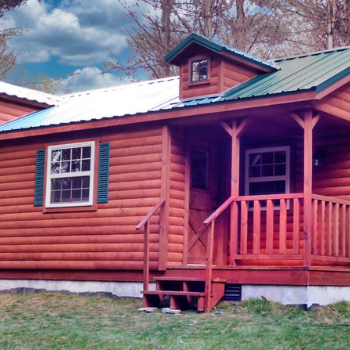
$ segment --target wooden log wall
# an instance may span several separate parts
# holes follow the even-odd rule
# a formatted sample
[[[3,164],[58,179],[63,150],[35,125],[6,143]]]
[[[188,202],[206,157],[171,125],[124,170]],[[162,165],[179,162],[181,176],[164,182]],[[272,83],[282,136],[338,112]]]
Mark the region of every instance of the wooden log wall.
[[[17,103],[13,101],[8,101],[4,98],[0,98],[0,124],[17,118],[37,110],[39,109],[35,107],[28,106],[22,103]]]
[[[184,258],[184,237],[186,216],[185,207],[185,198],[186,194],[185,187],[186,142],[184,130],[180,128],[173,128],[171,131],[171,151],[170,174],[170,198],[168,244],[168,250],[170,254],[168,258],[168,265],[182,265]],[[175,257],[172,259],[169,257]]]
[[[143,263],[143,232],[135,229],[139,221],[158,203],[161,196],[162,142],[162,128],[156,128],[147,130],[120,132],[109,131],[100,138],[101,142],[111,142],[110,164],[109,201],[104,204],[98,204],[96,211],[56,212],[43,213],[43,207],[34,207],[34,190],[36,151],[54,143],[34,141],[30,142],[21,141],[20,145],[1,144],[0,152],[0,269],[78,270],[141,270]],[[151,269],[157,269],[159,236],[159,213],[151,220],[150,255]],[[175,229],[170,235],[169,261],[178,261],[182,260],[181,239]],[[182,191],[173,187],[173,203],[182,198]],[[176,226],[182,226],[182,221],[172,212],[172,223]],[[70,139],[67,143],[84,141],[81,139]],[[174,175],[181,174],[182,169],[180,165]],[[89,140],[89,136],[85,136],[85,140]]]

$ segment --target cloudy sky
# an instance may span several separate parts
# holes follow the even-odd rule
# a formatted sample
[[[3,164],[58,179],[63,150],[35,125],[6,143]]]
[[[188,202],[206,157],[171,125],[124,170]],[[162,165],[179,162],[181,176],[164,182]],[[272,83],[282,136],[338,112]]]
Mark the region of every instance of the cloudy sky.
[[[48,76],[63,79],[60,88],[60,93],[69,90],[73,92],[115,85],[126,82],[111,74],[101,74],[102,65],[108,59],[110,51],[123,57],[127,51],[126,39],[120,30],[129,28],[133,25],[123,17],[124,5],[131,5],[134,0],[123,0],[125,4],[117,0],[40,0],[28,0],[26,4],[8,13],[2,21],[3,28],[19,27],[23,28],[23,35],[11,40],[11,45],[19,55],[18,62],[31,72],[45,72]]]

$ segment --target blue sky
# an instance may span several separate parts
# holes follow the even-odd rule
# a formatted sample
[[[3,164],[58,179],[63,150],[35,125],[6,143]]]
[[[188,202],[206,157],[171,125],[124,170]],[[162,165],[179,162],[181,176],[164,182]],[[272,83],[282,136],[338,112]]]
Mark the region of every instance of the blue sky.
[[[26,4],[6,14],[2,21],[2,28],[23,27],[23,34],[19,37],[12,39],[10,45],[18,54],[18,62],[30,72],[45,72],[50,77],[62,79],[60,93],[69,90],[73,92],[116,85],[127,82],[112,74],[101,74],[102,66],[109,56],[109,50],[124,57],[127,50],[126,38],[120,31],[131,28],[132,24],[123,16],[124,6],[132,5],[135,0],[125,0],[121,1],[115,0],[40,0],[28,0]]]

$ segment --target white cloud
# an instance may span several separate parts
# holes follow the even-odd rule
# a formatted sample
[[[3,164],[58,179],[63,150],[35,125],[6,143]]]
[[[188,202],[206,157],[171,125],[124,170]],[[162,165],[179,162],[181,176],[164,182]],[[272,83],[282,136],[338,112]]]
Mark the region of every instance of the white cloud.
[[[78,66],[91,66],[106,61],[110,50],[118,54],[126,45],[126,37],[119,31],[130,26],[129,20],[125,19],[122,13],[125,9],[118,0],[63,0],[54,8],[49,1],[41,1],[41,5],[37,0],[29,0],[26,4],[8,13],[2,25],[7,28],[16,26],[23,28],[23,35],[12,40],[11,44],[19,54],[19,63],[30,62],[47,62],[54,56],[59,57],[59,63]],[[125,4],[131,4],[133,1],[126,0]]]
[[[58,94],[70,93],[100,88],[114,86],[122,84],[126,84],[129,82],[126,80],[122,80],[113,75],[108,73],[104,73],[96,67],[87,67],[82,69],[78,69],[71,75],[65,79],[60,82],[58,86]]]

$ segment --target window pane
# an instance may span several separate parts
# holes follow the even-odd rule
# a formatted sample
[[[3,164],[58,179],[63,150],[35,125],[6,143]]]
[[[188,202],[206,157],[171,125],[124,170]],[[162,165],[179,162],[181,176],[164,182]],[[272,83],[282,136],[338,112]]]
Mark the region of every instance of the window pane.
[[[262,176],[271,176],[275,175],[273,173],[273,165],[263,165],[262,168]]]
[[[82,178],[82,187],[85,188],[89,188],[89,186],[90,178],[87,176],[83,177]]]
[[[81,201],[81,191],[80,189],[78,190],[73,190],[72,193],[72,200],[75,201]]]
[[[262,184],[257,182],[258,183],[250,183],[249,188],[249,194],[252,195],[258,195],[262,194]]]
[[[79,177],[77,178],[73,178],[72,181],[72,187],[73,189],[80,188],[81,188],[81,178]]]
[[[275,163],[286,163],[286,151],[276,151],[275,154]]]
[[[59,150],[53,150],[52,153],[51,161],[53,162],[57,162],[61,160],[61,152],[63,151]]]
[[[275,184],[275,193],[278,194],[285,193],[286,188],[285,187],[285,181],[276,181]]]
[[[70,162],[62,162],[61,171],[61,173],[69,173],[71,171],[70,166]]]
[[[52,186],[53,190],[60,190],[61,188],[61,181],[62,183],[61,179],[53,179],[52,182]]]
[[[57,203],[61,202],[61,197],[60,199],[61,192],[59,191],[53,191],[51,195],[51,202],[53,203]]]
[[[82,171],[90,171],[90,160],[82,160]]]
[[[81,157],[81,149],[80,147],[78,148],[73,148],[72,151],[72,159],[80,159]]]
[[[89,197],[89,189],[86,189],[82,190],[82,201],[88,201]]]
[[[261,166],[251,166],[249,169],[249,177],[251,178],[260,177],[261,175]]]
[[[273,152],[265,152],[263,153],[262,154],[262,164],[273,164]]]
[[[88,147],[83,147],[83,153],[82,157],[85,158],[91,158],[91,148],[90,146]]]
[[[257,165],[261,164],[261,154],[259,153],[254,153],[249,155],[249,164],[255,166],[253,165]]]
[[[263,194],[274,194],[275,192],[275,182],[271,181],[267,181],[269,182],[263,182],[262,185],[263,190],[262,191]]]
[[[62,192],[62,202],[67,202],[72,200],[70,200],[71,198],[71,191],[69,190],[65,190],[63,191]]]
[[[51,163],[51,174],[56,174],[60,173],[60,163]]]
[[[281,176],[286,175],[286,165],[284,164],[279,164],[275,165],[275,175],[277,176]]]
[[[62,155],[62,159],[65,160],[70,160],[71,158],[71,149],[63,149]]]
[[[197,189],[207,189],[207,182],[208,156],[206,152],[200,151],[192,151],[191,156],[191,187]]]
[[[62,185],[62,189],[70,189],[71,187],[71,179],[69,178],[63,178],[62,180],[61,178]]]
[[[72,172],[77,172],[81,171],[81,162],[79,161],[73,161],[72,164]]]

